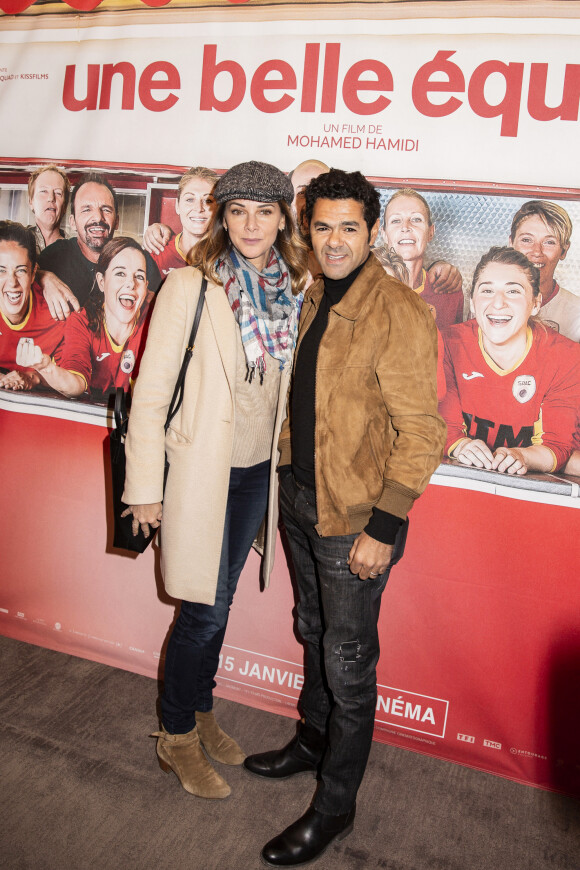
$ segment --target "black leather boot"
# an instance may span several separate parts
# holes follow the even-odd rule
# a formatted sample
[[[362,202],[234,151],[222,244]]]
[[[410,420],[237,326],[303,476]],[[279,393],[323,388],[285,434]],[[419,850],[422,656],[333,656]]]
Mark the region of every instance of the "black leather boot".
[[[312,807],[300,818],[279,835],[266,844],[261,853],[261,858],[266,865],[276,867],[295,867],[309,863],[317,859],[335,839],[344,839],[352,831],[355,816],[356,804],[348,813],[336,816],[320,813]]]
[[[244,762],[244,767],[250,772],[259,776],[271,778],[284,779],[298,773],[307,772],[316,772],[325,752],[326,744],[325,736],[304,722],[300,721],[295,737],[282,749],[247,756]]]

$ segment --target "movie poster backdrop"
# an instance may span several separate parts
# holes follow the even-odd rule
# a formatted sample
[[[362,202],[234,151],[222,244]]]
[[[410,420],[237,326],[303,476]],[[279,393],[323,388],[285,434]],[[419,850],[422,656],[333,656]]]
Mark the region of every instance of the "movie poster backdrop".
[[[507,245],[513,216],[526,201],[541,199],[556,203],[568,213],[573,229],[569,247],[555,268],[554,281],[580,300],[580,192],[573,168],[577,157],[580,66],[574,64],[579,18],[450,18],[444,2],[440,18],[420,19],[391,14],[368,23],[343,6],[344,20],[327,19],[323,6],[309,4],[307,20],[290,15],[281,28],[282,5],[252,18],[231,7],[216,27],[210,11],[150,9],[135,26],[118,23],[110,9],[73,19],[50,6],[50,14],[3,19],[0,94],[4,155],[0,161],[0,219],[34,225],[26,183],[36,166],[57,162],[75,185],[88,170],[102,173],[116,191],[118,223],[115,235],[142,241],[146,226],[160,220],[180,231],[174,204],[179,177],[190,165],[205,165],[219,173],[243,159],[266,160],[289,172],[307,157],[368,175],[381,195],[381,222],[389,197],[400,188],[415,188],[428,202],[435,228],[423,265],[442,259],[457,266],[464,278],[459,320],[470,318],[469,292],[476,263],[492,245]],[[382,615],[376,738],[546,787],[580,793],[580,757],[573,735],[579,711],[568,687],[580,665],[579,593],[577,589],[579,478],[561,471],[516,477],[470,468],[446,459],[413,511],[408,553],[389,582]],[[111,395],[92,390],[89,377],[86,390],[73,400],[40,386],[28,391],[0,390],[5,504],[10,506],[0,619],[4,634],[156,676],[176,604],[162,590],[156,547],[137,559],[109,547],[106,524],[111,490],[105,472]],[[240,584],[220,664],[218,694],[293,716],[303,679],[302,652],[292,628],[293,592],[283,548],[279,546],[271,590],[260,591],[258,557],[251,555]],[[571,376],[560,393],[573,449],[580,410],[576,380]],[[0,310],[0,345],[26,339],[31,317],[14,328]],[[139,347],[115,349],[127,386],[138,366]],[[535,371],[519,372],[537,383],[558,361],[558,350]],[[48,521],[36,528],[32,547],[28,516],[58,517],[58,536]],[[92,361],[111,366],[112,349],[106,343],[95,348]],[[60,227],[74,245],[69,206]],[[514,445],[525,446],[522,431],[510,433]],[[26,500],[27,513],[11,509]]]

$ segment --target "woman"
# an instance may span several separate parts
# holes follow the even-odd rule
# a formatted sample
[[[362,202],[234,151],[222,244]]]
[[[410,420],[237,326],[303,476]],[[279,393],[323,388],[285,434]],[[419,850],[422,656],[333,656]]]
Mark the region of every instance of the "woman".
[[[49,308],[35,279],[37,271],[37,252],[34,237],[30,230],[19,224],[3,220],[0,224],[0,388],[29,391],[40,384],[40,376],[28,363],[20,361],[25,350],[36,345],[38,354],[45,354],[58,360],[60,356],[65,326],[63,322],[53,320]]]
[[[37,360],[31,364],[46,384],[67,397],[76,397],[89,390],[92,398],[101,398],[118,387],[128,390],[135,373],[135,367],[139,357],[148,305],[148,288],[145,256],[138,243],[129,237],[117,237],[106,243],[98,260],[94,285],[85,309],[72,313],[67,321],[63,348],[58,366],[46,353],[37,353]],[[34,348],[29,348],[27,353],[34,354]]]
[[[580,341],[580,296],[559,286],[554,276],[558,264],[565,259],[570,246],[572,231],[572,222],[569,215],[561,205],[549,201],[533,200],[523,204],[513,217],[510,233],[510,245],[525,255],[540,271],[540,291],[542,295],[542,306],[539,314],[540,318],[555,328],[563,335],[575,341]]]
[[[471,308],[475,319],[449,328],[444,334],[447,393],[439,408],[448,426],[447,455],[466,465],[519,475],[529,471],[551,472],[562,467],[569,459],[580,400],[580,346],[532,319],[540,310],[539,270],[514,248],[491,248],[475,269],[471,293]]]
[[[440,330],[462,321],[464,298],[460,289],[451,293],[435,292],[431,283],[430,276],[424,268],[424,257],[428,243],[433,239],[435,228],[428,203],[419,193],[411,189],[401,189],[392,195],[385,208],[383,228],[383,235],[388,249],[393,250],[403,261],[409,273],[409,285],[429,306]]]
[[[133,400],[126,446],[127,474],[123,499],[133,517],[134,534],[160,525],[163,575],[167,593],[182,600],[180,613],[168,642],[162,700],[162,730],[158,733],[157,751],[162,769],[174,771],[188,792],[206,798],[225,798],[230,792],[229,786],[210,764],[201,747],[216,761],[240,765],[245,757],[238,744],[218,727],[212,712],[212,692],[230,607],[241,571],[267,510],[268,520],[264,558],[266,583],[272,565],[277,517],[275,459],[278,433],[282,420],[296,333],[300,294],[306,279],[307,248],[297,234],[291,212],[293,186],[282,172],[266,163],[248,162],[233,167],[218,182],[213,192],[218,208],[205,238],[195,247],[191,267],[171,271],[157,298]],[[164,435],[164,422],[190,334],[203,276],[208,282],[204,308],[185,384],[183,404]],[[165,452],[170,464],[166,486],[163,490]]]
[[[144,245],[151,253],[163,277],[176,268],[181,268],[188,264],[188,254],[206,232],[215,207],[212,190],[219,177],[213,171],[204,167],[193,167],[180,179],[175,208],[183,230],[174,236],[170,228],[163,224],[153,224],[147,228],[144,237]]]

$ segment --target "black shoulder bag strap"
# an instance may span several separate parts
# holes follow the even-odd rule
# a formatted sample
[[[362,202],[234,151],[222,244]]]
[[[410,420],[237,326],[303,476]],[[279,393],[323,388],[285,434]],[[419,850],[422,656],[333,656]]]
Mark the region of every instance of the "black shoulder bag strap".
[[[202,281],[196,310],[189,340],[170,404],[165,425],[166,432],[173,418],[179,409],[183,401],[185,377],[192,354],[194,349],[196,336],[201,318],[204,304],[207,285],[207,279],[204,277]]]

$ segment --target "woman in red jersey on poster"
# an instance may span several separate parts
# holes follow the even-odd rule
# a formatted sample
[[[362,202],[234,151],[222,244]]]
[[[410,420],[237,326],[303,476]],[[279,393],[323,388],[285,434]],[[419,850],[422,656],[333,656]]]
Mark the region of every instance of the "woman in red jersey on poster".
[[[471,292],[471,308],[475,319],[451,327],[444,332],[447,393],[440,405],[440,412],[448,424],[447,455],[465,465],[518,475],[531,471],[552,472],[564,466],[570,457],[580,400],[580,346],[533,319],[541,307],[539,270],[515,249],[495,247],[483,256],[475,270]]]
[[[182,268],[188,264],[188,254],[204,235],[216,206],[211,192],[219,176],[211,170],[204,167],[192,167],[180,179],[177,198],[175,202],[175,209],[181,223],[182,231],[174,236],[170,227],[159,223],[152,224],[146,229],[143,240],[143,246],[152,254],[163,279],[175,268]]]
[[[37,249],[33,233],[20,224],[4,220],[0,224],[0,388],[27,392],[42,383],[37,372],[27,364],[18,362],[20,348],[37,346],[39,351],[58,360],[61,354],[65,323],[53,319],[40,287],[35,280],[37,269]]]
[[[387,251],[393,251],[403,262],[408,272],[409,280],[405,281],[429,306],[440,330],[462,321],[464,301],[459,275],[459,286],[452,292],[436,292],[432,280],[432,271],[424,269],[424,259],[427,245],[433,238],[435,230],[429,205],[423,196],[413,189],[405,188],[395,192],[390,198],[385,208],[382,231]]]
[[[145,255],[138,243],[129,237],[118,237],[107,242],[102,251],[97,265],[95,282],[85,309],[72,313],[67,321],[63,349],[58,365],[34,345],[23,347],[19,360],[21,364],[33,367],[47,385],[68,397],[77,397],[88,391],[92,399],[101,400],[118,387],[128,390],[135,377],[148,306],[148,290]]]

